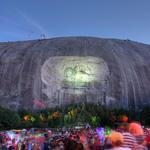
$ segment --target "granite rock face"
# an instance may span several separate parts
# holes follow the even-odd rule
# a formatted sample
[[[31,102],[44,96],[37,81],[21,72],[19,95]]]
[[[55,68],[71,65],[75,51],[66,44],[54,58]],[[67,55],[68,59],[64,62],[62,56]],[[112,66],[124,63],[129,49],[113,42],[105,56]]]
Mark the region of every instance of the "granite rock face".
[[[123,107],[131,109],[135,108],[137,109],[150,104],[149,97],[150,99],[150,45],[135,42],[127,40],[119,40],[84,37],[69,37],[65,38],[57,38],[45,40],[39,40],[20,42],[12,42],[0,43],[0,105],[4,107],[16,110],[22,108],[33,110],[36,109],[41,109],[47,107],[62,106],[66,104],[75,103],[91,102],[96,103],[98,102],[113,107]]]

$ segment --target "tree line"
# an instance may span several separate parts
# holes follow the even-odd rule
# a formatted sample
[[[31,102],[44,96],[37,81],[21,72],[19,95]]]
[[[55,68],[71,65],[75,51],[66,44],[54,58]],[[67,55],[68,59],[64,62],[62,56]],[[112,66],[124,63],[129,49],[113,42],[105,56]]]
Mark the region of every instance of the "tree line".
[[[88,123],[93,127],[104,126],[115,127],[117,123],[125,122],[138,121],[142,123],[144,125],[149,126],[150,124],[150,107],[146,107],[139,111],[140,110],[126,110],[122,108],[118,108],[120,109],[106,107],[100,104],[96,104],[89,103],[85,104],[74,104],[66,106],[53,108],[49,109],[40,110],[35,112],[28,111],[28,110],[21,109],[17,111],[12,111],[12,110],[0,107],[0,130],[15,129],[30,128],[34,127],[41,128],[57,128],[65,126],[66,127],[73,127],[79,125],[83,125],[87,123]]]

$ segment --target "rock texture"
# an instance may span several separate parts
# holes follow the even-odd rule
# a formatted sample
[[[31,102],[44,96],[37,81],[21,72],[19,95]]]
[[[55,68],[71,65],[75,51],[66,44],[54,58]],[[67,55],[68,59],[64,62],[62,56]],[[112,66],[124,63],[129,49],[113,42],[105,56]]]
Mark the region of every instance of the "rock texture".
[[[139,108],[150,104],[149,97],[150,99],[150,46],[148,45],[127,40],[121,40],[105,39],[86,37],[69,37],[65,38],[57,38],[45,40],[39,40],[20,42],[12,42],[0,43],[0,105],[7,108],[16,109],[23,108],[32,110],[47,107],[61,106],[69,103],[78,102],[99,102],[111,106],[123,107],[132,109],[135,108],[139,109]],[[59,78],[57,73],[58,71],[47,72],[48,70],[53,68],[51,64],[53,62],[55,71],[61,62],[60,58],[66,59],[66,64],[76,62],[80,69],[76,69],[74,64],[71,69],[74,68],[75,72],[79,72],[83,79],[85,77],[91,80],[91,81],[75,86],[75,80],[73,83],[69,81],[64,83],[63,77]],[[98,59],[103,60],[104,64],[102,68],[106,68],[106,72],[98,67],[97,68],[95,80],[88,76],[89,72],[88,71],[84,72],[83,66],[79,63],[82,58],[85,65],[86,59],[95,60],[91,63],[97,63],[94,61]],[[68,77],[70,72],[66,75],[62,68],[62,75]],[[43,69],[47,63],[50,69]],[[49,79],[53,82],[44,82],[45,79]],[[99,76],[99,72],[103,72],[103,76]],[[43,74],[48,77],[43,79]],[[48,93],[53,90],[52,94]],[[59,84],[57,87],[55,83]],[[60,66],[58,70],[61,70]]]

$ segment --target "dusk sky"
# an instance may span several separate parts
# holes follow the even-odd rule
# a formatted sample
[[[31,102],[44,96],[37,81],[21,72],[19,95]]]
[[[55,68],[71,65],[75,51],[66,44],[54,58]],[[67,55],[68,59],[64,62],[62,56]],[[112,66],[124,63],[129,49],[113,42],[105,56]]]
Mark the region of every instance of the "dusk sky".
[[[48,38],[67,36],[90,36],[106,38],[129,39],[135,41],[146,43],[150,44],[150,0],[0,0],[0,41],[14,41],[35,39],[39,39],[41,34],[45,34],[47,39]]]

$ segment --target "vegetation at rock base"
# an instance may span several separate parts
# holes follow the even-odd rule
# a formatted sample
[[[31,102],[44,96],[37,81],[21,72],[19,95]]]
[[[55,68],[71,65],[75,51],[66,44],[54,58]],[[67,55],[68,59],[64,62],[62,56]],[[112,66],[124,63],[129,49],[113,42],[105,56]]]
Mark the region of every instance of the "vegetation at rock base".
[[[5,129],[16,128],[20,127],[21,123],[21,119],[18,113],[4,108],[0,107],[0,129]]]
[[[145,125],[149,126],[150,124],[150,118],[149,116],[150,112],[150,108],[146,107],[139,111],[140,110],[137,111],[121,109],[108,108],[102,105],[98,104],[93,104],[89,103],[91,104],[75,104],[67,106],[65,106],[62,108],[57,107],[52,109],[48,109],[42,110],[35,112],[30,112],[26,110],[19,110],[16,112],[0,107],[0,128],[1,130],[18,128],[32,128],[30,127],[45,128],[49,127],[51,128],[64,127],[62,126],[70,127],[83,124],[88,123],[93,127],[102,126],[106,126],[115,127],[116,124],[122,122],[138,121]]]

